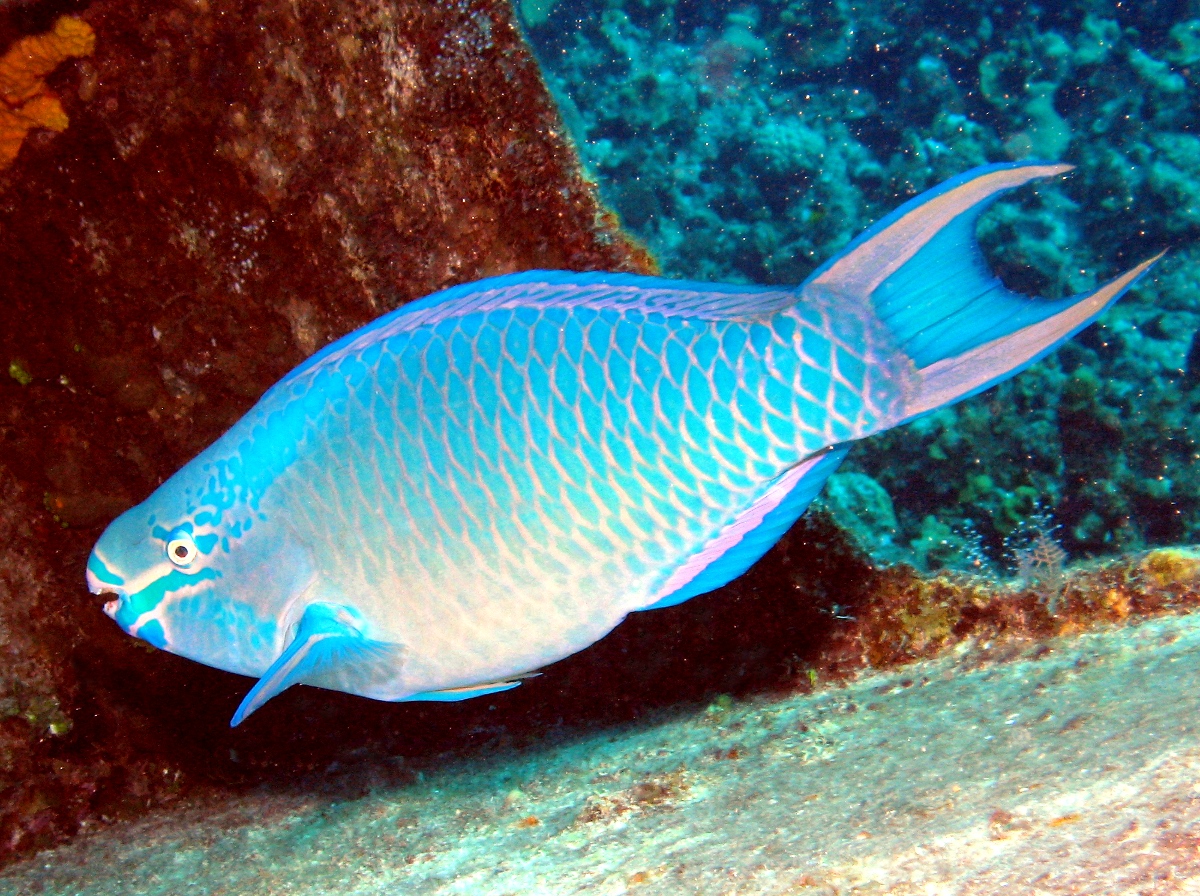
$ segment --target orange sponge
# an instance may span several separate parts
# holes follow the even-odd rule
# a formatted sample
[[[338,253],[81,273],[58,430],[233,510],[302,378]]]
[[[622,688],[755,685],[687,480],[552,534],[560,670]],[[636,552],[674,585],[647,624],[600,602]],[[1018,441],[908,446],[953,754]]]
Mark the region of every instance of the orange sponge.
[[[83,20],[73,16],[63,16],[57,20],[52,30],[43,34],[29,36],[16,41],[0,59],[0,169],[7,167],[13,162],[28,131],[39,126],[60,132],[68,126],[69,121],[58,99],[50,92],[43,79],[65,59],[90,55],[94,50],[95,36],[91,27]]]

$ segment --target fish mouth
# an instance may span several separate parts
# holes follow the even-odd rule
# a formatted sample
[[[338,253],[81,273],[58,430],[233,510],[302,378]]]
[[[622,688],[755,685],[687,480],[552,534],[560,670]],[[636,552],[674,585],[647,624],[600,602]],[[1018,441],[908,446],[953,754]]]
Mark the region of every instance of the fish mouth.
[[[102,582],[89,568],[86,572],[87,585],[90,593],[94,594],[113,593],[111,590],[113,586],[108,585]]]
[[[89,569],[87,576],[89,590],[92,594],[101,595],[114,595],[113,599],[106,601],[102,608],[104,613],[110,618],[115,620],[123,595],[113,586],[99,581]]]
[[[120,578],[112,573],[99,555],[93,552],[89,559],[86,571],[87,585],[90,593],[98,595],[105,594],[114,595],[115,599],[107,601],[103,607],[105,614],[114,619],[119,608],[121,599],[125,596],[125,591],[113,580]]]

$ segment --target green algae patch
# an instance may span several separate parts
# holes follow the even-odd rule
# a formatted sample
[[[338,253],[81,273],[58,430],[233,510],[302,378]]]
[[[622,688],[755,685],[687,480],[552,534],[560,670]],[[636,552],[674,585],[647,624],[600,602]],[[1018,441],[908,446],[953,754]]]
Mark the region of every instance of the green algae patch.
[[[24,362],[19,359],[13,359],[8,366],[8,375],[21,386],[27,386],[33,381],[33,377],[29,372]]]

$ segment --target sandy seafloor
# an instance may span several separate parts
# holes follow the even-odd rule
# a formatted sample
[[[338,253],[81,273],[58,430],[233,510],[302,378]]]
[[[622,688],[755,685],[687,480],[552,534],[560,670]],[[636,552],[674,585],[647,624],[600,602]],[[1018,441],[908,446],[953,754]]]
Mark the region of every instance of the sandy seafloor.
[[[719,894],[1147,894],[1200,892],[1200,616],[1169,617],[1023,647],[972,645],[946,657],[809,694],[698,707],[627,727],[584,732],[518,751],[503,750],[462,758],[400,785],[384,783],[377,764],[337,774],[335,786],[285,794],[265,792],[100,830],[0,873],[0,892],[8,894],[556,894],[560,893]]]

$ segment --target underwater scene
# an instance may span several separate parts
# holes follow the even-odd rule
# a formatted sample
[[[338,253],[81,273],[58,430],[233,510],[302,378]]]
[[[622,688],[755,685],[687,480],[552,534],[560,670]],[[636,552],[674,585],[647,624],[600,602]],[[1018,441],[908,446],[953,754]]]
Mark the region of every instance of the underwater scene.
[[[1200,402],[1200,3],[1186,0],[1039,3],[860,0],[0,0],[0,613],[0,894],[980,894],[1200,894],[1200,462],[1192,421]]]

